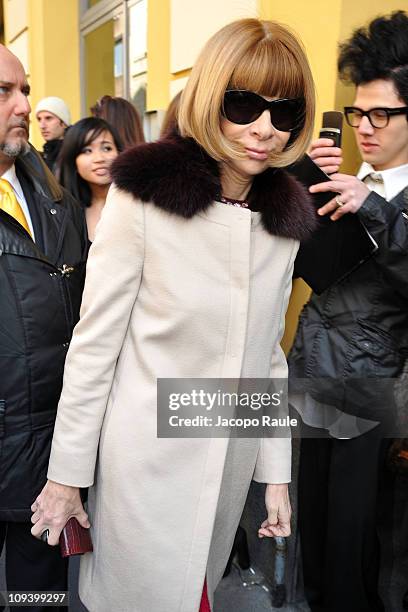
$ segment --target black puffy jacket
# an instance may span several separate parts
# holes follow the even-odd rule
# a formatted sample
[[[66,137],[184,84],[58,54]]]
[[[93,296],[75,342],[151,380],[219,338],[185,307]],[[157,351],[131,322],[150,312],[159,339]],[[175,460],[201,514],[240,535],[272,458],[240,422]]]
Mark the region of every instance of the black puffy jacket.
[[[290,378],[317,378],[331,380],[321,393],[314,393],[315,398],[325,402],[324,393],[332,386],[328,394],[336,400],[331,403],[353,414],[367,416],[353,408],[347,409],[347,390],[352,388],[354,378],[364,382],[368,405],[381,388],[381,380],[378,384],[371,379],[391,378],[399,375],[408,352],[408,223],[406,210],[408,206],[408,188],[389,203],[372,191],[360,209],[358,215],[379,246],[378,251],[367,261],[342,281],[318,296],[314,294],[302,311],[294,344],[289,357]],[[385,402],[378,397],[378,407]]]
[[[38,171],[29,176],[16,162],[16,170],[32,215],[36,239],[35,244],[22,227],[4,212],[0,210],[0,520],[23,521],[30,517],[30,506],[45,483],[52,435],[57,406],[61,390],[64,363],[73,328],[78,319],[85,272],[85,262],[87,251],[86,226],[82,210],[66,192],[59,202],[52,198],[41,175],[41,169],[32,153],[33,162]]]

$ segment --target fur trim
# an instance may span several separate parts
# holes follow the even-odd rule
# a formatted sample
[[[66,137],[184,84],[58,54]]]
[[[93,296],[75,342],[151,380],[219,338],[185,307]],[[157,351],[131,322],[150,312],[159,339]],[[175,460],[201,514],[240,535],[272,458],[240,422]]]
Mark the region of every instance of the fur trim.
[[[208,208],[221,193],[219,164],[209,156],[193,139],[173,135],[167,139],[156,142],[139,145],[119,155],[112,164],[111,172],[113,180],[117,187],[130,193],[136,198],[146,202],[151,202],[170,213],[189,218]],[[264,228],[271,234],[301,240],[306,239],[317,226],[318,220],[308,192],[297,180],[284,170],[271,168],[255,177],[248,197],[252,210],[260,211]]]

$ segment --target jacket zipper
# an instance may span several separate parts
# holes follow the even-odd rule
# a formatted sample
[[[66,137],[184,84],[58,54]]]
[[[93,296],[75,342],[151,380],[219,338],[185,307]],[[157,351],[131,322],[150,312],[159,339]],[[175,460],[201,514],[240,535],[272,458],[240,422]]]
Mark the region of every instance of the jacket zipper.
[[[75,271],[75,267],[64,264],[59,268],[49,264],[55,271],[49,273],[51,277],[58,277],[57,280],[59,286],[64,307],[65,316],[67,333],[67,341],[64,346],[68,347],[72,335],[73,319],[73,313],[71,297],[66,284],[70,274]]]

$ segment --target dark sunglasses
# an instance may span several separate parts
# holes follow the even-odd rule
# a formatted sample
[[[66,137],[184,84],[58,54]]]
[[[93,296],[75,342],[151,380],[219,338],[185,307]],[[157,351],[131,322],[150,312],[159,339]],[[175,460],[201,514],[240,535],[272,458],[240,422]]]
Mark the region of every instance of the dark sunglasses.
[[[259,118],[262,113],[266,110],[270,110],[271,120],[274,127],[280,131],[290,132],[303,126],[305,111],[305,102],[304,98],[285,99],[279,99],[271,101],[267,101],[261,96],[253,92],[245,90],[227,90],[224,95],[223,108],[222,110],[225,117],[233,123],[242,125],[251,123]]]
[[[373,108],[367,111],[365,111],[357,107],[345,107],[344,111],[347,123],[352,127],[359,127],[363,117],[367,117],[372,127],[379,129],[387,127],[391,116],[404,114],[408,116],[408,106],[403,107],[391,108],[381,107]]]

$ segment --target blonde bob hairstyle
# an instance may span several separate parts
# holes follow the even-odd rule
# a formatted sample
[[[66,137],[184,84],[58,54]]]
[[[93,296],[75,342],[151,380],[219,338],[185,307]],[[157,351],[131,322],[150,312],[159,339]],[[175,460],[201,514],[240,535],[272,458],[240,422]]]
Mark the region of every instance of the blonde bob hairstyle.
[[[216,161],[227,161],[233,159],[242,159],[245,155],[241,147],[225,138],[221,129],[222,110],[224,93],[228,89],[250,90],[266,97],[279,98],[296,98],[303,97],[305,101],[305,114],[303,128],[291,139],[283,152],[271,154],[269,161],[271,167],[285,167],[298,159],[305,153],[312,135],[315,107],[315,95],[313,79],[305,52],[295,35],[284,26],[275,22],[249,18],[236,21],[224,27],[211,37],[202,50],[193,68],[187,84],[182,95],[178,117],[180,133],[184,136],[193,138]]]

